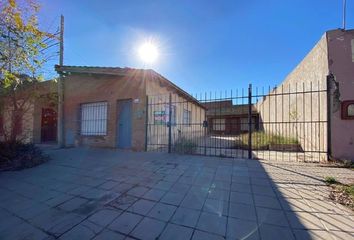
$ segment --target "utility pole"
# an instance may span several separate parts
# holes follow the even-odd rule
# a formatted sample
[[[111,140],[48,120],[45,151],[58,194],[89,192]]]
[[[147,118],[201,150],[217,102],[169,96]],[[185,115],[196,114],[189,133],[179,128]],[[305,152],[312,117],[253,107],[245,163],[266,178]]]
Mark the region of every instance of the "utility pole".
[[[58,126],[57,130],[58,142],[59,147],[64,147],[64,115],[63,108],[64,110],[63,104],[64,106],[64,81],[62,72],[61,71],[59,75],[58,86]],[[61,15],[60,26],[60,39],[59,60],[59,65],[63,67],[64,41],[64,17],[65,16]]]
[[[346,28],[346,0],[343,0],[343,18],[342,25],[343,23],[342,28],[344,31]]]

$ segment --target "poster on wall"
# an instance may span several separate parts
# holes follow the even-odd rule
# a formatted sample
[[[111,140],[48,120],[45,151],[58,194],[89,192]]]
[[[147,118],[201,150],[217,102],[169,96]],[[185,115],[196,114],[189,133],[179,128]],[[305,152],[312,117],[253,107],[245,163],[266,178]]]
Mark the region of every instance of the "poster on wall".
[[[154,111],[154,124],[157,125],[164,125],[166,122],[167,116],[165,112],[166,111]]]

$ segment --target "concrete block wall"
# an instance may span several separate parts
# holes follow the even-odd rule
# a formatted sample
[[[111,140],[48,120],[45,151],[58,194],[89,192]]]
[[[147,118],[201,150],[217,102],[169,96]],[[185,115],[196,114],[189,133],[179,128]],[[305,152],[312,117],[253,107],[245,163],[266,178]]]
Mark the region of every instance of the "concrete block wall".
[[[327,151],[327,108],[326,79],[329,71],[328,67],[327,52],[327,40],[325,34],[320,40],[301,62],[286,78],[282,83],[267,96],[255,105],[260,115],[260,125],[263,130],[267,132],[284,136],[295,138],[300,142],[303,149],[307,151]]]

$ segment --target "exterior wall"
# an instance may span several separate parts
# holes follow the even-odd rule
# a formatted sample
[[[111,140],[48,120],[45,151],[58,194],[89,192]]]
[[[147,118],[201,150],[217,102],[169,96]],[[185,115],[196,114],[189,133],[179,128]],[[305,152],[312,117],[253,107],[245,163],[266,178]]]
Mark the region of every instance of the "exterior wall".
[[[80,145],[98,147],[109,147],[113,148],[117,146],[117,100],[132,99],[132,150],[143,150],[145,141],[145,101],[146,97],[145,92],[145,82],[141,75],[123,77],[114,75],[88,74],[72,74],[65,77],[64,102],[64,124],[65,142],[66,146]],[[101,101],[108,101],[107,118],[107,135],[103,136],[80,136],[80,105],[84,103],[100,102]]]
[[[42,107],[51,108],[56,108],[52,101],[56,100],[52,98],[49,100],[48,96],[56,92],[56,84],[52,81],[46,81],[40,83],[34,87],[23,93],[19,93],[18,98],[21,99],[21,95],[28,98],[28,94],[32,94],[35,92],[39,97],[35,96],[30,98],[23,106],[23,110],[24,112],[21,121],[21,133],[17,137],[17,139],[26,142],[41,143],[41,111]],[[13,112],[11,104],[6,104],[6,100],[2,115],[5,133],[9,134],[11,131],[13,118],[12,117]],[[0,140],[5,140],[4,135],[0,136]],[[17,104],[21,104],[21,100],[19,100]]]
[[[159,111],[165,111],[167,106],[169,105],[169,94],[172,93],[172,106],[176,106],[176,124],[172,124],[172,145],[181,138],[197,141],[207,130],[201,125],[205,119],[205,110],[195,103],[178,94],[175,90],[161,84],[157,81],[150,81],[147,85],[147,92],[149,104],[148,111],[149,126],[147,130],[148,134],[148,150],[151,150],[159,148],[167,147],[168,141],[168,128],[166,124],[155,124],[154,119],[154,112]],[[183,124],[183,113],[184,109],[191,112],[191,125]]]
[[[331,85],[334,87],[332,94],[331,116],[332,156],[336,159],[350,160],[354,162],[354,119],[342,120],[341,115],[340,102],[347,100],[354,100],[354,30],[347,31],[337,30],[327,32],[328,46],[329,70],[334,76],[336,83]]]
[[[320,40],[301,62],[286,78],[278,87],[256,104],[257,109],[260,115],[260,128],[267,132],[295,138],[301,143],[302,148],[306,151],[327,151],[327,110],[326,79],[329,71],[328,67],[327,52],[327,42],[325,34]]]

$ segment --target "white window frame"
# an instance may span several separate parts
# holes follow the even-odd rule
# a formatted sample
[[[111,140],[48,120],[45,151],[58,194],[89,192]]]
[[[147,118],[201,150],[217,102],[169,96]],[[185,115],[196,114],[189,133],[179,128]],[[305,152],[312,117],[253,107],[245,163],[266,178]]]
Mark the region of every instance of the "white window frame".
[[[102,102],[82,103],[80,106],[80,135],[85,136],[103,136],[107,135],[108,108],[108,102],[104,101]]]

